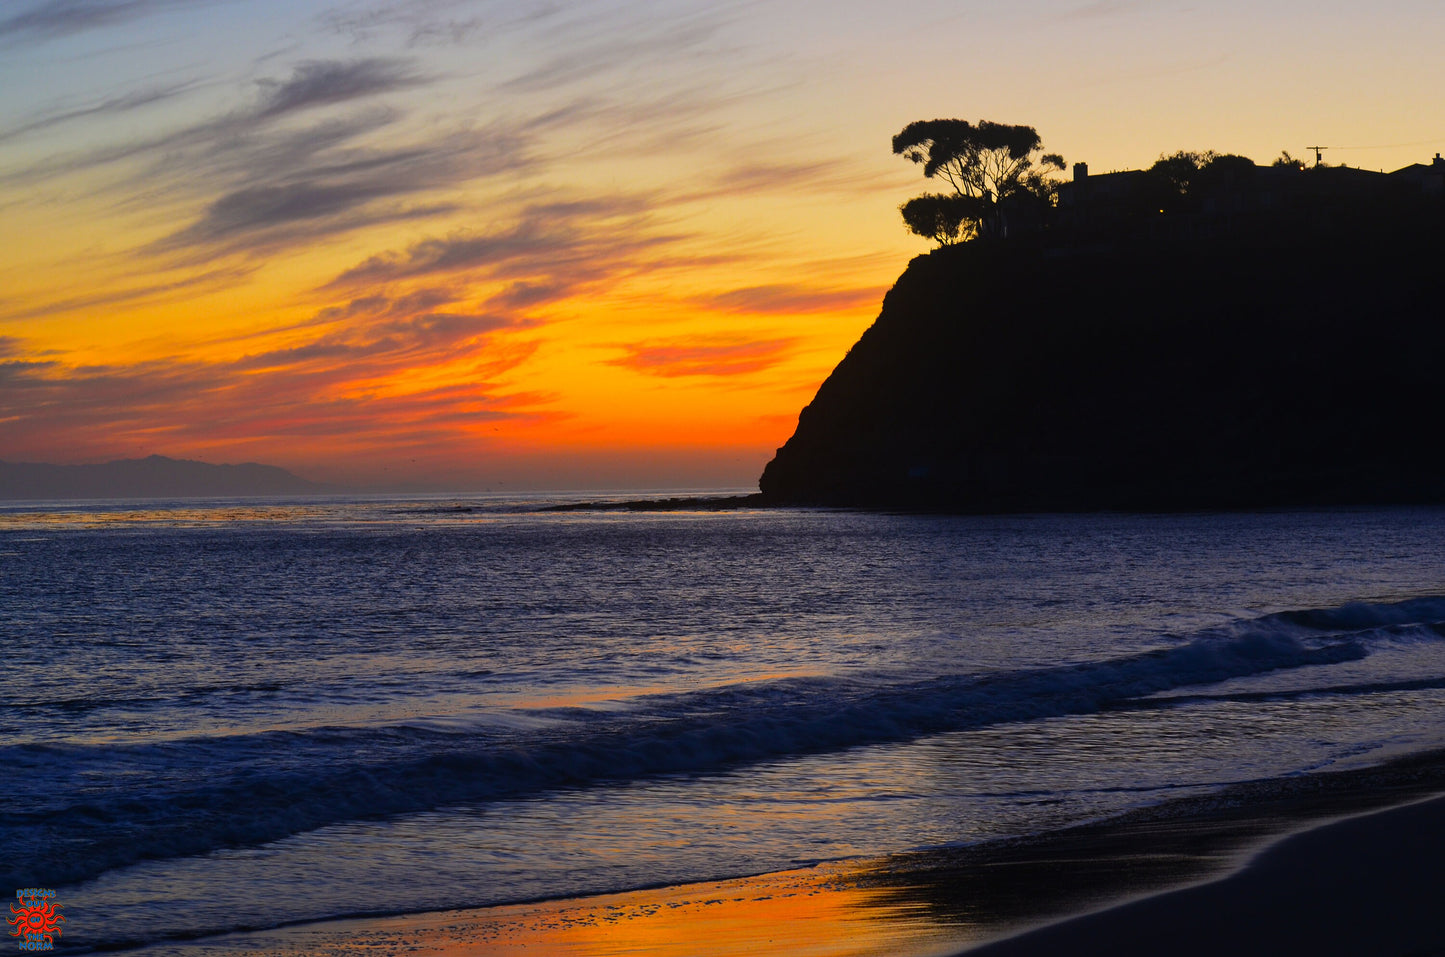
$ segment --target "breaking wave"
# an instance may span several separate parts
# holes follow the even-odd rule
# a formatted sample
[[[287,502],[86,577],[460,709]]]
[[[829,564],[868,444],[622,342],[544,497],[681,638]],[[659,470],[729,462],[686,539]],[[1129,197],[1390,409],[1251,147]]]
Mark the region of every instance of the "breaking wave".
[[[34,744],[0,748],[3,765],[20,779],[49,783],[25,808],[6,815],[0,827],[7,849],[1,883],[64,885],[140,861],[199,854],[224,847],[260,844],[331,824],[663,775],[715,773],[749,763],[916,738],[930,734],[1128,707],[1149,695],[1269,672],[1358,660],[1400,635],[1437,641],[1445,632],[1445,596],[1385,604],[1360,604],[1271,615],[1181,637],[1162,637],[1156,650],[1103,660],[980,675],[956,674],[916,681],[871,681],[855,678],[793,678],[737,684],[692,692],[638,697],[621,710],[553,709],[526,713],[527,720],[353,728],[333,727],[187,739],[142,745]]]

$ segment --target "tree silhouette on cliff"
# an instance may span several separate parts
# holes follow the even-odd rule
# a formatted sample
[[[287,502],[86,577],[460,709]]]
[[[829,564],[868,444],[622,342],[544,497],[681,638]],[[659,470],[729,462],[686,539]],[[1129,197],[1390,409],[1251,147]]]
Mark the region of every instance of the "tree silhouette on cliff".
[[[923,166],[926,179],[941,178],[953,188],[951,193],[928,193],[908,201],[899,208],[908,230],[946,245],[980,234],[999,204],[1021,195],[1049,201],[1054,187],[1047,174],[1064,168],[1064,159],[1057,154],[1043,154],[1036,167],[1034,156],[1043,148],[1038,132],[1031,126],[1003,124],[982,120],[975,124],[959,119],[937,119],[911,122],[891,140],[893,152]]]

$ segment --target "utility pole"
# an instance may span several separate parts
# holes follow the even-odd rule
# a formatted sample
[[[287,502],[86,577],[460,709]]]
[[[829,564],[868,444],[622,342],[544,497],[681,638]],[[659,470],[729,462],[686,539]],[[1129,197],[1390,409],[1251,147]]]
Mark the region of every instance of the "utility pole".
[[[1322,151],[1329,148],[1325,146],[1309,146],[1305,149],[1313,150],[1316,155],[1316,167],[1322,166]]]

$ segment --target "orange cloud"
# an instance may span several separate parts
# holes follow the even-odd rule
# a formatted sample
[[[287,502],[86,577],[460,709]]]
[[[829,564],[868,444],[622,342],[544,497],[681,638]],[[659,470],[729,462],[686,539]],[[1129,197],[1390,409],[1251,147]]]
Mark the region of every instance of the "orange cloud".
[[[610,461],[628,456],[660,475],[671,455],[737,476],[753,475],[783,436],[773,417],[791,413],[855,336],[897,257],[858,267],[862,221],[849,206],[877,186],[877,167],[814,137],[782,134],[770,111],[777,80],[740,70],[736,10],[553,9],[489,15],[485,37],[449,3],[385,3],[344,11],[304,0],[274,23],[250,24],[244,0],[90,0],[84,5],[33,2],[29,15],[0,14],[0,45],[41,65],[121,25],[207,42],[221,32],[273,48],[236,49],[236,63],[117,52],[122,69],[90,72],[87,60],[54,85],[27,84],[0,128],[0,203],[27,241],[20,257],[0,266],[0,446],[11,456],[68,461],[149,453],[273,461],[338,477],[336,462],[429,460],[438,473],[505,474],[505,458],[561,476],[644,474]]]
[[[741,342],[721,342],[705,339],[685,338],[664,343],[624,345],[627,355],[611,360],[611,364],[654,375],[669,377],[692,376],[731,376],[755,373],[777,364],[795,344],[795,339],[776,339]]]
[[[840,311],[874,305],[881,301],[885,287],[873,287],[850,289],[820,289],[794,284],[773,284],[747,287],[698,298],[699,304],[724,311],[757,314],[792,314]]]
[[[429,442],[447,444],[499,422],[535,422],[556,416],[542,408],[547,396],[501,388],[495,381],[528,360],[537,344],[511,335],[532,327],[530,320],[440,307],[456,304],[456,293],[430,288],[401,297],[371,296],[320,311],[309,338],[224,361],[172,358],[122,365],[69,365],[58,358],[26,359],[22,342],[13,338],[0,341],[0,438],[14,456],[65,444],[75,455],[121,454],[138,444],[180,447],[265,442],[278,446],[301,438],[337,449],[408,448]]]

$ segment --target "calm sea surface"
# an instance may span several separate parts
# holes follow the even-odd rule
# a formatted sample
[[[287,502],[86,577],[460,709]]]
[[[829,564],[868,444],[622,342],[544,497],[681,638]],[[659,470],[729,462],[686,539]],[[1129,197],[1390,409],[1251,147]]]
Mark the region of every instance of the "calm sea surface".
[[[757,873],[804,863],[1039,831],[1237,782],[1361,764],[1445,744],[1445,510],[1374,510],[1171,516],[929,517],[799,510],[704,513],[545,513],[560,497],[0,506],[0,768],[0,888],[55,887],[66,911],[65,948],[165,939],[353,914],[435,910]]]

